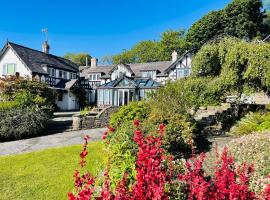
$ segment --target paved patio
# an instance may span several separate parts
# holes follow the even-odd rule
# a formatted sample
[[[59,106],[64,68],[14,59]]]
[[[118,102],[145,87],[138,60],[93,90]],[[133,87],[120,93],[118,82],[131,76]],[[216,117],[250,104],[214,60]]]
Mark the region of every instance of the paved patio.
[[[74,131],[59,133],[51,135],[33,138],[8,142],[0,143],[0,156],[7,155],[17,154],[35,151],[49,148],[56,147],[67,146],[77,144],[82,144],[85,135],[88,135],[92,138],[89,140],[94,141],[101,140],[102,135],[106,128],[97,128],[99,129],[82,130],[78,131]]]

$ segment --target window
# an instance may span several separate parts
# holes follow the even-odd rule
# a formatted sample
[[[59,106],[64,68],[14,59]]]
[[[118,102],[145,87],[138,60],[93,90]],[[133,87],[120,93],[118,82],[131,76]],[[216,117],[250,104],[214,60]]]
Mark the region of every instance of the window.
[[[77,77],[76,73],[70,73],[70,78],[72,79],[76,79]]]
[[[15,75],[16,71],[16,64],[10,63],[6,63],[8,64],[4,64],[3,70],[3,74],[6,75]]]
[[[97,80],[100,80],[100,74],[97,74]]]
[[[48,68],[47,71],[50,76],[55,77],[55,69],[53,68]]]
[[[188,69],[177,69],[177,79],[178,79],[186,77],[190,75],[190,70]]]
[[[63,71],[59,70],[59,78],[62,78],[63,74]]]
[[[146,78],[150,78],[155,79],[156,77],[156,71],[144,71],[146,72],[142,72],[142,77]]]
[[[67,79],[67,72],[63,71],[63,78],[66,79]]]

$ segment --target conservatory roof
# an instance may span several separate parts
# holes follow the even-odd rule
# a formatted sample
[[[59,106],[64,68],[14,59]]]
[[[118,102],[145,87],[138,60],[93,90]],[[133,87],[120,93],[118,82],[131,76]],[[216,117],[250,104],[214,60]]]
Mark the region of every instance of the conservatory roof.
[[[97,88],[98,89],[105,89],[122,88],[143,88],[147,89],[156,88],[160,87],[160,84],[152,79],[151,78],[147,78],[133,79],[129,77],[124,76],[122,77],[104,84]]]

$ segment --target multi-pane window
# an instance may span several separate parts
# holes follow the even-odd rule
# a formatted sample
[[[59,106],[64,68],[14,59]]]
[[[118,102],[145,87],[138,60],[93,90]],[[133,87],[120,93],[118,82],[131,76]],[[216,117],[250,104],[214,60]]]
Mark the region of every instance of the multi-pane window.
[[[48,68],[47,71],[50,76],[55,77],[56,76],[55,73],[56,72],[54,68]]]
[[[89,74],[89,80],[91,81],[95,81],[100,80],[101,75],[99,73],[97,74]]]
[[[177,79],[180,79],[186,77],[190,75],[190,69],[186,69],[185,68],[181,69],[177,69],[176,73],[177,71]]]
[[[150,78],[155,79],[156,77],[156,71],[144,71],[146,72],[142,72],[142,77],[146,78]]]
[[[12,63],[6,63],[8,64],[4,64],[3,69],[3,74],[6,75],[15,75],[16,71],[16,64]]]
[[[76,73],[70,73],[70,78],[72,79],[76,79],[77,77]]]

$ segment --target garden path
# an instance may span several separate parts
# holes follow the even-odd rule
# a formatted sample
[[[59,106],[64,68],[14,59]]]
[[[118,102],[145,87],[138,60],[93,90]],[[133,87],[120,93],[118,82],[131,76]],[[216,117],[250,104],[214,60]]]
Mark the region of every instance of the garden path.
[[[67,146],[75,144],[82,144],[84,135],[88,135],[91,137],[90,141],[94,141],[101,140],[102,135],[106,128],[98,128],[96,129],[82,130],[65,132],[39,137],[28,139],[13,141],[0,143],[0,156],[5,155],[9,155],[30,152],[45,149],[55,147]]]

